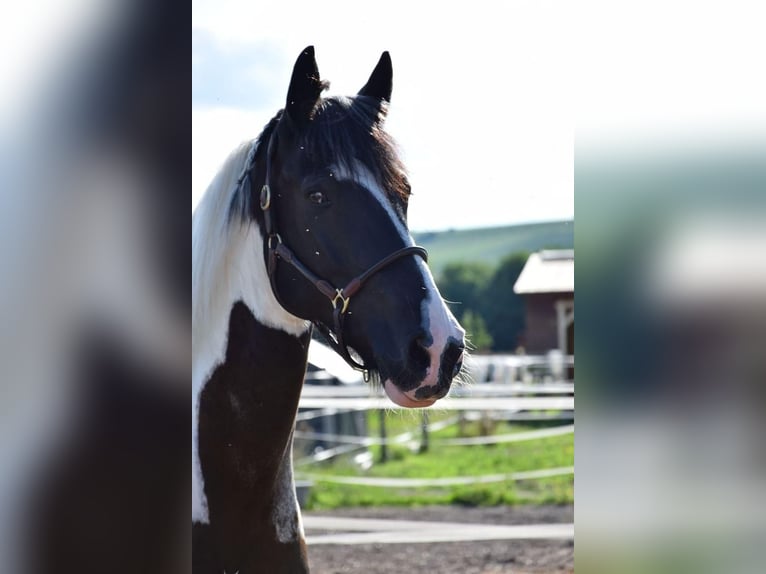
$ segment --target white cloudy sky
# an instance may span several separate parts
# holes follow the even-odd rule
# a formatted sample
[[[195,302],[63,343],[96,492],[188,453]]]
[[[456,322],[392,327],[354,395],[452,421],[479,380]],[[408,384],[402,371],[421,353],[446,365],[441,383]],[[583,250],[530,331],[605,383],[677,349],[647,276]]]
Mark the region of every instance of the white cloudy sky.
[[[440,3],[391,0],[387,3],[290,1],[265,4],[248,0],[194,0],[193,5],[193,174],[195,203],[226,153],[239,141],[253,137],[283,103],[292,64],[305,45],[315,45],[321,75],[332,82],[331,93],[352,94],[364,83],[383,49],[392,52],[395,81],[388,127],[402,148],[416,195],[411,203],[410,226],[416,230],[469,227],[571,218],[574,214],[574,152],[575,128],[578,153],[642,145],[650,150],[766,134],[766,92],[760,60],[765,51],[761,9],[752,2],[647,1],[632,4],[603,1],[570,2],[478,0]]]
[[[501,2],[440,3],[424,2],[276,2],[265,9],[262,3],[238,0],[194,2],[193,27],[193,105],[194,203],[224,157],[239,140],[256,136],[269,118],[283,105],[293,61],[306,45],[314,44],[321,76],[331,81],[330,94],[354,94],[365,82],[383,50],[390,51],[394,67],[394,88],[387,128],[400,144],[415,193],[410,208],[410,226],[417,230],[467,227],[573,218],[573,126],[568,94],[573,78],[567,38],[571,38],[566,12],[535,2],[511,4],[500,10]]]
[[[352,94],[364,83],[383,49],[391,51],[396,81],[388,127],[401,145],[415,191],[410,214],[412,228],[419,230],[481,226],[569,218],[574,214],[574,143],[579,155],[589,149],[609,150],[638,143],[649,149],[714,142],[763,140],[766,133],[766,85],[762,69],[766,43],[761,24],[766,20],[762,3],[746,1],[650,0],[632,4],[605,0],[554,1],[539,0],[438,2],[390,0],[385,3],[297,0],[267,3],[250,0],[192,0],[193,205],[230,149],[243,139],[252,138],[283,103],[292,64],[305,45],[315,44],[321,73],[332,82],[331,93]],[[32,0],[4,3],[0,15],[0,128],[21,123],[19,109],[49,77],[49,68],[40,62],[54,62],[78,30],[117,14],[114,0]]]

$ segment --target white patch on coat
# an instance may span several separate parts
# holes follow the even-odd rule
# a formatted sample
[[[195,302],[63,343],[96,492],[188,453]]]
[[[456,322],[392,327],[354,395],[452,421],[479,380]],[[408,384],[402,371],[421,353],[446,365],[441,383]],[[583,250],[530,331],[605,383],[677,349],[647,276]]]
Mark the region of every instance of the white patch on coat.
[[[451,338],[462,342],[465,335],[464,331],[451,311],[443,301],[430,270],[426,264],[422,261],[422,269],[428,294],[421,304],[421,317],[428,317],[428,329],[432,338],[432,344],[428,347],[429,351],[430,363],[423,385],[431,386],[438,383],[438,379],[442,353]]]
[[[433,339],[432,343],[429,347],[430,364],[424,384],[430,386],[437,383],[442,353],[450,337],[462,341],[465,333],[445,303],[427,264],[421,257],[414,256],[421,272],[426,291],[426,295],[421,304],[421,320]],[[369,191],[386,211],[406,246],[416,245],[414,241],[401,218],[397,214],[390,200],[370,171],[357,163],[352,171],[340,165],[333,168],[338,180],[350,180]]]
[[[271,518],[275,529],[277,540],[282,543],[288,543],[305,537],[293,478],[292,457],[292,441],[284,459],[274,487],[274,505]]]
[[[272,292],[263,255],[263,242],[257,225],[252,220],[242,221],[237,215],[229,220],[229,210],[237,185],[237,180],[246,162],[252,142],[245,142],[231,154],[209,187],[193,214],[192,247],[192,516],[193,522],[209,522],[197,444],[199,401],[204,386],[214,370],[225,358],[230,310],[235,302],[242,300],[260,323],[296,336],[304,335],[310,323],[292,315],[281,307]]]
[[[357,162],[352,170],[349,169],[342,165],[332,166],[331,171],[336,174],[337,181],[352,181],[370,192],[387,213],[401,238],[404,243],[403,247],[415,245],[414,239],[413,239],[402,220],[396,212],[392,203],[373,175],[369,170]]]

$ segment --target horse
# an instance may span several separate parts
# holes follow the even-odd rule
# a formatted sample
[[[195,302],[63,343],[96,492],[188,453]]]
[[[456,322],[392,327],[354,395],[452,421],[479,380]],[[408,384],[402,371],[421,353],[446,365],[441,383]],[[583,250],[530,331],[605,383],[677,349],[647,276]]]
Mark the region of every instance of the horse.
[[[354,97],[322,97],[329,84],[320,79],[313,46],[302,51],[294,65],[284,108],[275,114],[258,137],[234,150],[217,173],[193,214],[192,249],[193,346],[192,443],[192,569],[194,573],[308,573],[308,559],[292,471],[292,433],[314,328],[348,363],[379,384],[394,403],[407,408],[425,408],[446,395],[462,364],[466,335],[440,296],[427,264],[427,251],[416,245],[407,228],[407,208],[412,190],[395,144],[383,127],[391,96],[393,71],[389,53],[384,51],[366,84]]]

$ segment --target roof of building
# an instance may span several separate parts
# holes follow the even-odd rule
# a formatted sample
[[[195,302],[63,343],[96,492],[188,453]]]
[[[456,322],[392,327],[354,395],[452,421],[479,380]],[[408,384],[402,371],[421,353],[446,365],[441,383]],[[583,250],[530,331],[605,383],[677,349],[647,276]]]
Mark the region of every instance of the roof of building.
[[[522,294],[561,293],[574,292],[574,250],[543,250],[530,255],[521,273],[514,286],[514,292]]]

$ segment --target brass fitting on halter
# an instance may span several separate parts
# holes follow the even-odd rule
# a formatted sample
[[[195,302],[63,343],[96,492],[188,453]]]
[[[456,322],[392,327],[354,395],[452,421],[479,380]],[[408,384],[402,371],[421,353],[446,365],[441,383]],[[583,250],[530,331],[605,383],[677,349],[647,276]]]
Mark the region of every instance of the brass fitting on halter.
[[[338,306],[338,300],[342,301],[342,306],[340,312],[341,314],[345,314],[349,305],[351,297],[344,297],[343,293],[343,289],[336,289],[336,293],[335,297],[334,297],[331,302],[335,310]]]

